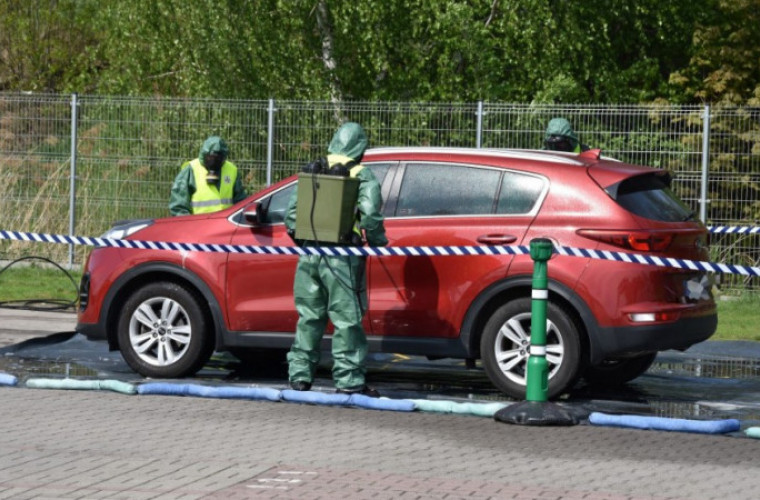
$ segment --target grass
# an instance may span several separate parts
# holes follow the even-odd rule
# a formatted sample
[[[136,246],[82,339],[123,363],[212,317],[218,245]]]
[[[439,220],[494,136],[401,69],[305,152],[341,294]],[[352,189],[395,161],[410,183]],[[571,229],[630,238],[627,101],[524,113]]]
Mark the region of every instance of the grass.
[[[54,299],[65,302],[77,300],[77,293],[68,275],[78,284],[82,274],[80,270],[67,271],[50,266],[19,264],[11,266],[0,272],[0,303],[15,302],[42,299]],[[722,295],[718,301],[719,322],[717,331],[711,340],[741,340],[760,341],[760,326],[757,312],[760,307],[760,294],[745,293],[739,296]]]
[[[50,309],[51,307],[36,302],[39,301],[66,304],[77,301],[78,295],[78,287],[81,276],[81,271],[75,270],[70,271],[61,269],[48,264],[43,265],[35,264],[29,265],[27,260],[9,265],[4,263],[0,268],[6,270],[0,272],[0,305],[13,306],[24,306],[28,301],[30,306]],[[72,305],[70,310],[74,310]]]
[[[754,293],[747,293],[740,296],[722,296],[718,303],[718,326],[717,331],[711,340],[741,340],[760,341],[760,324],[758,324],[758,308],[760,308],[760,294]]]

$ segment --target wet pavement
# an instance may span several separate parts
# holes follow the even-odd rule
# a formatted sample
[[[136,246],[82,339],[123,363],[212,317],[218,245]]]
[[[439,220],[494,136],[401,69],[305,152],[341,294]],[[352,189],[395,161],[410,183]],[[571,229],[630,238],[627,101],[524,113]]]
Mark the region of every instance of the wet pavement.
[[[580,383],[569,393],[561,398],[560,403],[582,419],[593,411],[612,413],[698,419],[740,419],[743,428],[760,424],[760,343],[712,341],[700,344],[683,353],[671,351],[661,353],[652,367],[646,374],[623,386],[612,389],[592,388]],[[8,343],[0,349],[0,371],[16,375],[21,381],[35,377],[68,377],[86,379],[113,379],[134,383],[146,381],[127,366],[118,352],[109,352],[105,342],[91,341],[74,332],[62,332],[33,337],[18,336],[19,343]],[[386,354],[371,354],[368,366],[368,380],[384,395],[392,398],[435,399],[475,402],[512,402],[493,387],[480,367],[468,369],[462,360],[430,360],[420,357]],[[217,353],[195,377],[181,381],[214,385],[251,385],[281,389],[286,387],[286,364],[281,361],[244,363],[228,353]],[[330,358],[326,353],[314,384],[314,390],[329,392],[334,390],[330,377]]]
[[[110,391],[35,390],[22,382],[33,377],[116,379],[136,383],[147,381],[129,368],[117,353],[70,331],[71,315],[53,319],[44,314],[12,313],[0,309],[0,369],[20,377],[19,388],[1,388],[0,499],[248,499],[316,500],[325,498],[451,500],[541,499],[574,500],[755,500],[760,490],[757,441],[737,432],[717,436],[684,432],[657,432],[591,425],[586,421],[568,427],[506,425],[489,418],[424,411],[400,412],[279,402],[152,395],[132,397]],[[580,414],[591,411],[703,418],[740,418],[743,429],[755,423],[758,386],[757,345],[707,342],[686,353],[664,353],[650,372],[616,391],[592,391],[580,384],[560,403]],[[467,369],[461,362],[375,354],[370,363],[370,378],[387,396],[476,401],[509,401],[495,391],[479,368]],[[284,363],[243,364],[228,354],[217,354],[197,376],[182,383],[285,387]],[[325,361],[315,388],[329,393],[333,390]]]

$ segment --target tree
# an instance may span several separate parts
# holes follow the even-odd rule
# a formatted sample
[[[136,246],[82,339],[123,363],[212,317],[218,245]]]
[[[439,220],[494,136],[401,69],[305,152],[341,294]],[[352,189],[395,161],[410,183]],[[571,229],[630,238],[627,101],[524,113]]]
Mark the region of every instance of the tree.
[[[758,55],[760,0],[703,0],[697,9],[690,0],[624,0],[456,0],[435,3],[424,0],[195,0],[32,0],[0,3],[0,90],[76,91],[102,94],[261,99],[437,101],[471,101],[482,100],[551,103],[636,103],[664,99],[681,103],[703,100],[735,103],[760,101]]]
[[[78,82],[95,79],[98,69],[98,61],[89,58],[87,47],[97,45],[100,37],[86,20],[96,14],[98,2],[94,0],[30,0],[23,2],[0,2],[0,90],[20,90],[50,92],[68,90]]]
[[[670,97],[675,101],[692,101],[696,100],[715,103],[760,105],[760,12],[760,0],[720,0],[714,15],[696,28],[693,38],[692,56],[688,65],[674,72],[670,78],[673,91]]]

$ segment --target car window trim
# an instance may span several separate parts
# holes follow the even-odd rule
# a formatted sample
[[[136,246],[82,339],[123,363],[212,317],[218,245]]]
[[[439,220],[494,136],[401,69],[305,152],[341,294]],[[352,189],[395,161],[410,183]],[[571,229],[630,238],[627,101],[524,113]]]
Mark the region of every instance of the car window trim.
[[[395,196],[393,196],[395,179],[398,175],[399,167],[400,162],[395,160],[380,160],[363,163],[362,164],[369,169],[373,165],[389,165],[389,170],[385,177],[381,186],[381,194],[383,201],[383,208],[382,213],[384,217],[390,216],[395,210],[395,205],[397,200]]]
[[[255,199],[246,204],[239,210],[235,212],[228,217],[228,221],[237,226],[250,228],[255,227],[250,224],[243,222],[239,222],[235,219],[238,217],[244,222],[244,218],[242,214],[249,206],[260,201],[265,198],[270,198],[275,194],[289,187],[295,183],[298,179],[294,179],[294,181],[286,184],[277,189],[272,191],[261,197]],[[278,224],[284,224],[284,222],[276,222],[274,223],[264,223],[263,226],[274,226]]]

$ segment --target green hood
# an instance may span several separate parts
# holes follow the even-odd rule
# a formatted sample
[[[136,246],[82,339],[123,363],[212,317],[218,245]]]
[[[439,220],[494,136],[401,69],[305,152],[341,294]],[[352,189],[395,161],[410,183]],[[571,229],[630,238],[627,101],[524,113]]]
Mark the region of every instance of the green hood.
[[[545,135],[545,140],[548,140],[551,136],[556,135],[564,136],[572,139],[575,145],[579,142],[578,138],[573,130],[569,120],[562,118],[554,118],[548,124]]]
[[[368,146],[368,140],[365,131],[358,123],[352,122],[347,122],[336,131],[328,148],[328,152],[332,154],[341,154],[349,157],[359,162]]]
[[[200,150],[199,159],[203,164],[206,155],[210,153],[216,153],[224,156],[225,160],[228,157],[229,149],[225,141],[220,136],[209,136],[204,142]]]

